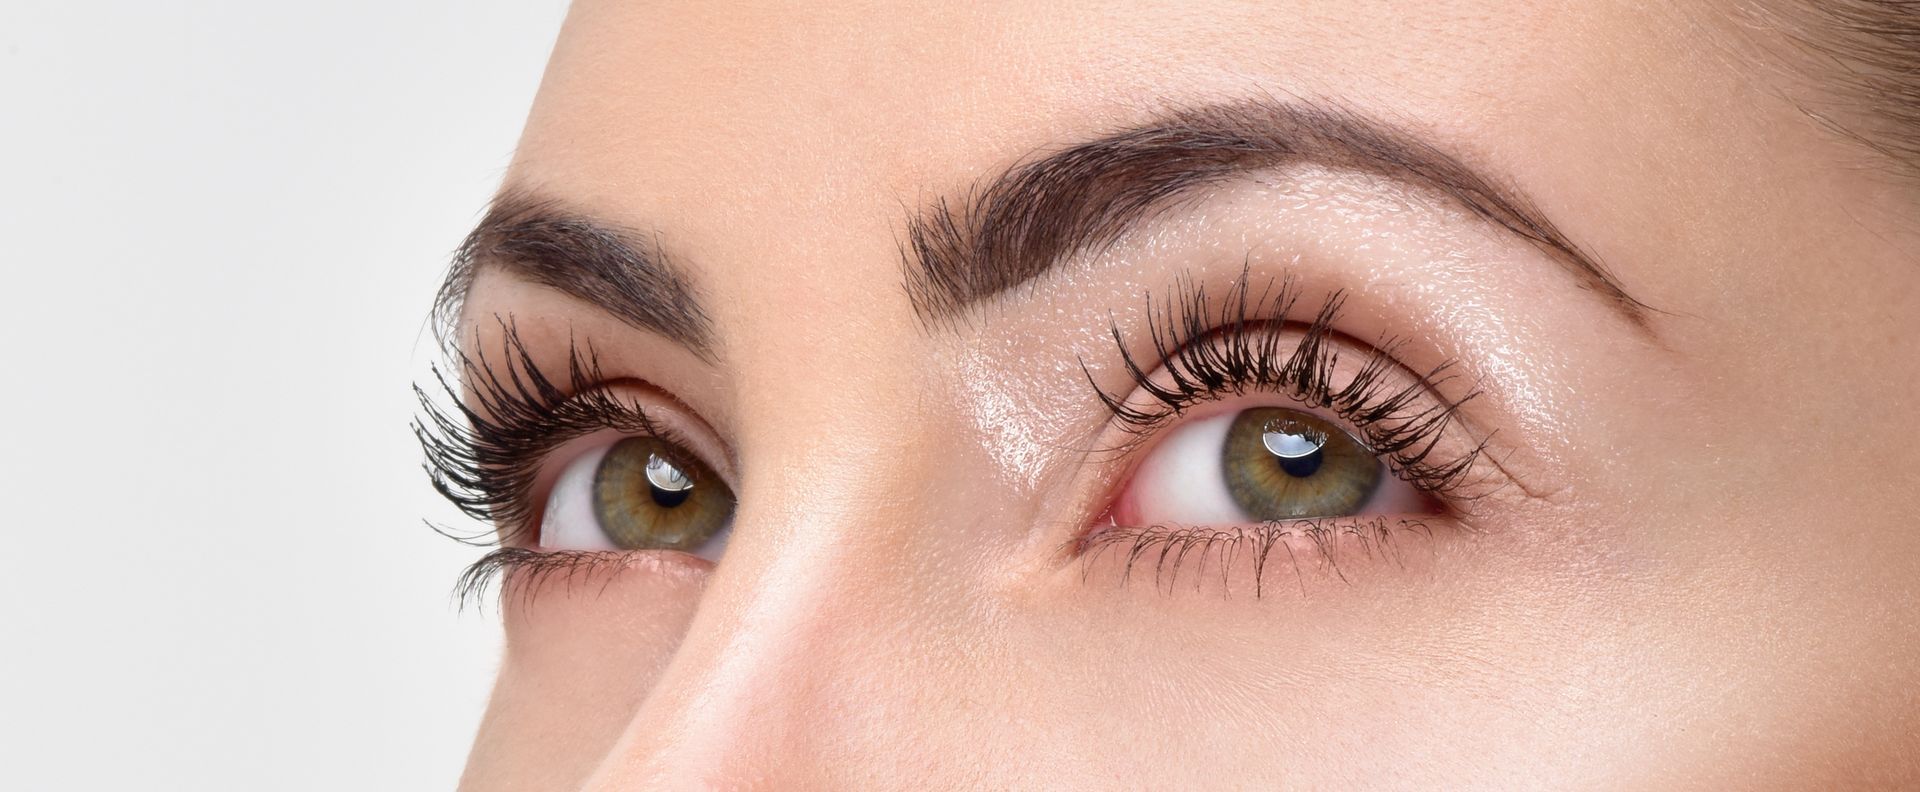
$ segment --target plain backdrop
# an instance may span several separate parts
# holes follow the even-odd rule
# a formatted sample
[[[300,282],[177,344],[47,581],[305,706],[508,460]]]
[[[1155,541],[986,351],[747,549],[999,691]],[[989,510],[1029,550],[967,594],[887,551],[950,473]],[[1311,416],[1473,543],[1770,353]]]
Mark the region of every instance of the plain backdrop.
[[[455,783],[498,660],[497,613],[457,612],[448,598],[458,570],[478,555],[423,527],[456,516],[429,491],[407,423],[415,410],[409,386],[437,356],[423,320],[446,259],[501,177],[565,9],[556,0],[371,2],[0,2],[0,416],[0,498],[6,534],[0,576],[0,789],[448,789]]]

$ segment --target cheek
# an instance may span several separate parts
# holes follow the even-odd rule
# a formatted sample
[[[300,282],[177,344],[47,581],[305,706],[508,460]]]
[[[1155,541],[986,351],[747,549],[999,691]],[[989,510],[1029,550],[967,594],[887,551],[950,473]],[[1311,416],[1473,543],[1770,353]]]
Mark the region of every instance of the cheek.
[[[480,788],[573,788],[591,773],[620,736],[673,655],[697,607],[711,565],[676,554],[637,554],[623,567],[583,571],[570,577],[563,570],[527,587],[509,587],[500,601],[508,639],[503,664],[465,774],[465,783]]]

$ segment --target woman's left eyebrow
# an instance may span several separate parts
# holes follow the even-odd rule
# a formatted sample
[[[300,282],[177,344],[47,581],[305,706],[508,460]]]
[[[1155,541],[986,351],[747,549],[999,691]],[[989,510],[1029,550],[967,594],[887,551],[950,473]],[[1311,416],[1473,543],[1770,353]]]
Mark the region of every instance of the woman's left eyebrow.
[[[1369,173],[1436,194],[1543,251],[1584,290],[1601,298],[1634,326],[1646,331],[1648,306],[1628,294],[1608,270],[1565,235],[1521,193],[1418,137],[1339,105],[1258,97],[1239,101],[1184,107],[1152,117],[1137,126],[1074,146],[1015,167],[957,201],[938,201],[908,222],[903,254],[903,278],[915,310],[929,326],[948,324],[972,307],[1035,278],[1076,254],[1096,250],[1194,191],[1259,171],[1306,163]]]
[[[564,208],[560,201],[509,188],[496,198],[487,214],[460,246],[436,300],[434,318],[443,338],[455,325],[466,295],[477,273],[493,267],[530,282],[549,287],[601,308],[634,328],[651,332],[682,345],[706,363],[715,361],[715,335],[693,280],[644,234]]]

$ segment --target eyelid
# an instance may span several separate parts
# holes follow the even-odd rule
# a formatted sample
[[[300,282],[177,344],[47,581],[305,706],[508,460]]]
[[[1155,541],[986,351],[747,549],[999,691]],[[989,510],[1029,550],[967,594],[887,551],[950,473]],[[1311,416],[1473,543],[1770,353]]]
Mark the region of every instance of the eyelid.
[[[643,380],[624,378],[610,381],[600,386],[599,390],[628,401],[643,410],[653,430],[652,435],[673,442],[695,455],[717,473],[731,486],[737,483],[738,460],[731,447],[721,439],[718,432],[694,410],[669,392]]]
[[[1163,301],[1147,300],[1145,344],[1133,345],[1116,320],[1110,332],[1130,384],[1125,390],[1108,389],[1083,361],[1083,374],[1112,415],[1093,452],[1119,455],[1123,462],[1096,466],[1099,484],[1081,512],[1091,516],[1061,548],[1064,558],[1081,558],[1084,577],[1095,564],[1088,552],[1126,543],[1126,569],[1143,556],[1161,555],[1150,562],[1160,571],[1168,563],[1250,543],[1253,554],[1320,552],[1328,563],[1344,543],[1359,543],[1368,555],[1396,535],[1408,532],[1431,536],[1429,523],[1473,530],[1467,505],[1506,481],[1506,472],[1483,457],[1488,435],[1458,420],[1461,407],[1479,394],[1478,386],[1445,361],[1421,374],[1402,363],[1407,345],[1388,337],[1371,345],[1338,330],[1342,294],[1333,292],[1311,312],[1295,312],[1298,292],[1283,279],[1253,295],[1244,277],[1214,297],[1183,278]],[[1409,520],[1368,514],[1292,520],[1255,526],[1118,526],[1112,510],[1163,432],[1176,431],[1190,421],[1260,402],[1316,413],[1348,431],[1385,462],[1393,476],[1434,497],[1437,511]],[[1456,399],[1445,394],[1464,389]]]
[[[1097,516],[1079,528],[1058,550],[1062,563],[1076,562],[1081,583],[1110,578],[1122,586],[1144,578],[1157,593],[1172,594],[1178,588],[1216,590],[1229,596],[1249,590],[1256,599],[1271,595],[1276,587],[1307,593],[1310,581],[1319,575],[1351,583],[1359,562],[1393,558],[1392,567],[1405,568],[1411,556],[1404,542],[1432,541],[1440,528],[1470,534],[1478,532],[1467,506],[1480,492],[1428,493],[1431,510],[1357,513],[1343,516],[1292,518],[1269,522],[1181,525],[1170,524],[1124,525],[1113,519],[1121,497],[1133,487],[1141,466],[1160,450],[1163,438],[1192,424],[1258,406],[1280,406],[1310,412],[1363,439],[1350,420],[1322,408],[1309,406],[1288,395],[1250,389],[1240,393],[1220,394],[1187,408],[1142,435],[1133,427],[1112,427],[1127,434],[1130,445],[1119,449],[1127,458],[1101,489]],[[1401,473],[1388,462],[1392,475],[1399,479]]]
[[[1252,392],[1276,392],[1309,407],[1326,408],[1357,429],[1370,448],[1388,460],[1396,475],[1430,493],[1448,490],[1459,484],[1482,454],[1484,439],[1471,444],[1450,460],[1433,456],[1440,437],[1457,432],[1459,408],[1479,395],[1477,387],[1455,400],[1440,395],[1440,386],[1459,378],[1449,360],[1420,375],[1406,368],[1398,358],[1402,343],[1390,337],[1375,345],[1364,345],[1336,330],[1344,295],[1333,291],[1305,323],[1295,319],[1299,293],[1290,280],[1271,281],[1255,295],[1245,274],[1217,298],[1184,277],[1158,308],[1150,297],[1146,309],[1152,365],[1145,365],[1116,323],[1111,332],[1133,386],[1124,396],[1101,389],[1091,371],[1086,374],[1118,424],[1135,438],[1118,446],[1123,453],[1197,405]]]
[[[1404,552],[1398,543],[1407,537],[1434,539],[1435,525],[1447,522],[1438,518],[1367,515],[1341,518],[1303,518],[1267,523],[1221,527],[1113,526],[1076,537],[1064,550],[1064,556],[1079,560],[1081,583],[1089,582],[1097,575],[1113,574],[1122,586],[1134,581],[1136,569],[1150,571],[1154,590],[1168,594],[1190,579],[1195,590],[1214,585],[1230,596],[1241,586],[1250,587],[1255,599],[1262,597],[1288,576],[1273,570],[1285,567],[1302,594],[1306,594],[1309,568],[1349,585],[1360,568],[1344,562],[1342,558],[1393,559],[1387,569],[1406,569],[1418,556]]]

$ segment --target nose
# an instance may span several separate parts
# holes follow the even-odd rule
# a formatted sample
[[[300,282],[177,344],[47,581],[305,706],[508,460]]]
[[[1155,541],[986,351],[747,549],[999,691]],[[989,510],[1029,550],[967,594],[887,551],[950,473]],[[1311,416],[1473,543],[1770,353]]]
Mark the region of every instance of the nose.
[[[798,568],[801,562],[793,558],[750,559],[732,553],[703,596],[699,612],[665,673],[660,677],[588,788],[599,789],[760,789],[825,787],[826,778],[812,777],[819,765],[801,759],[819,755],[833,728],[823,722],[845,716],[861,703],[847,689],[862,656],[854,647],[863,640],[846,615],[858,611],[844,591],[832,591],[833,582]],[[752,563],[760,567],[750,576],[740,571]],[[732,551],[751,551],[737,543]]]
[[[818,469],[794,463],[748,473],[761,487],[742,493],[733,542],[714,570],[680,646],[589,783],[592,789],[811,789],[885,786],[886,768],[917,768],[912,778],[931,766],[934,739],[910,738],[902,729],[925,730],[925,713],[948,708],[950,697],[981,677],[984,637],[974,616],[991,608],[995,595],[981,585],[981,555],[978,507],[928,502],[943,496],[904,483],[937,479],[932,471],[903,470],[918,455],[868,454],[893,461]]]

